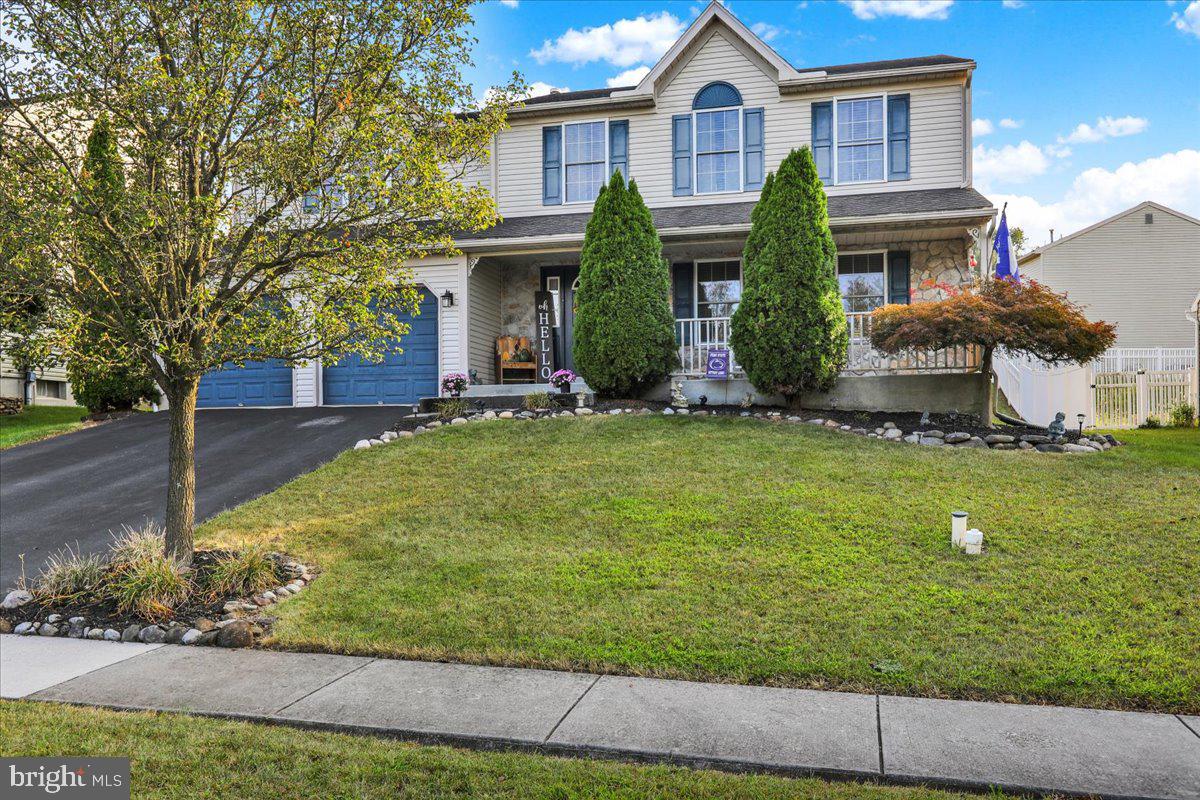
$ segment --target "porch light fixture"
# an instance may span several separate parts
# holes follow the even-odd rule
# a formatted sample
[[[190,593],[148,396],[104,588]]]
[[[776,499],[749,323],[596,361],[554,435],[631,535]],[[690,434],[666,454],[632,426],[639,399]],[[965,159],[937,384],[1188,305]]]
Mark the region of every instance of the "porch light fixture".
[[[442,306],[444,308],[450,308],[454,306],[454,295],[452,291],[446,289],[441,296]]]

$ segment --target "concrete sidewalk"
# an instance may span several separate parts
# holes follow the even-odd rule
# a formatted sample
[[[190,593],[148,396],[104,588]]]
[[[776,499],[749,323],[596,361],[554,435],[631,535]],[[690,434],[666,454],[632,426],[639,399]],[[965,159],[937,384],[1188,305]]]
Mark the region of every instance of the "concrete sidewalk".
[[[728,769],[857,777],[894,782],[1124,798],[1200,799],[1200,719],[1167,715],[811,691],[272,651],[137,645],[0,635],[0,695],[120,708],[176,711],[481,747],[511,747],[557,754],[594,755]]]

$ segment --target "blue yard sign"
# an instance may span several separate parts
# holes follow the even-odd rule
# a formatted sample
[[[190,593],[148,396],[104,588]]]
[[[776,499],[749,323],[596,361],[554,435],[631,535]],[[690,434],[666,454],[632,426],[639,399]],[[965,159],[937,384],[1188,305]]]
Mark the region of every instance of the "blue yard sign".
[[[729,350],[725,348],[717,348],[708,350],[706,368],[706,378],[711,379],[728,379],[729,375],[729,363],[730,359]]]

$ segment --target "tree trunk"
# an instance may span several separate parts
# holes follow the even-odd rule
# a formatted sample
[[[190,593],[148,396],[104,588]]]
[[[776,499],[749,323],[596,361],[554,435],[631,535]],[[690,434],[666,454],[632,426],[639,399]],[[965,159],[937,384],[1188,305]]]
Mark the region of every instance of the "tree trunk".
[[[194,436],[196,407],[199,378],[194,376],[173,380],[168,389],[170,423],[165,545],[166,554],[187,565],[192,561],[195,505],[195,440]]]
[[[984,378],[983,397],[983,411],[982,422],[984,426],[990,428],[994,426],[995,392],[993,385],[993,371],[992,367],[993,355],[993,348],[985,348],[981,357],[980,370]]]

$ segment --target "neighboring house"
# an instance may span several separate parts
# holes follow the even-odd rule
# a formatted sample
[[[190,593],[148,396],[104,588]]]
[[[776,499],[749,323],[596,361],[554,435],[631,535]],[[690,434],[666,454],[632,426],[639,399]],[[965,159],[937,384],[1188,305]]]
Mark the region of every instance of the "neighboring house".
[[[38,405],[74,405],[75,401],[67,378],[65,365],[57,365],[33,371],[32,381],[29,374],[18,369],[16,364],[4,353],[0,350],[0,398],[18,398],[23,402]]]
[[[1200,220],[1161,205],[1147,201],[1029,253],[1018,261],[1021,274],[1067,293],[1071,300],[1084,306],[1089,318],[1117,324],[1117,346],[1124,348],[1191,348],[1196,346],[1196,327],[1186,316],[1200,287]]]
[[[838,272],[853,334],[846,386],[859,389],[824,400],[839,405],[967,409],[964,391],[977,389],[972,352],[930,354],[917,360],[880,358],[866,343],[867,312],[887,302],[907,303],[940,296],[940,286],[960,286],[973,280],[968,254],[975,237],[994,218],[995,208],[971,186],[971,60],[943,55],[796,70],[718,3],[712,3],[637,86],[556,93],[531,99],[510,114],[510,128],[494,138],[490,161],[468,177],[492,192],[504,221],[487,230],[458,238],[459,258],[430,258],[407,264],[426,293],[420,315],[402,345],[405,351],[378,365],[351,358],[335,365],[312,364],[292,369],[278,362],[215,373],[201,381],[200,406],[401,404],[436,395],[441,373],[472,370],[483,384],[494,384],[496,341],[499,335],[535,338],[534,293],[547,290],[553,298],[556,366],[571,367],[574,302],[584,230],[597,192],[614,169],[635,180],[651,211],[672,270],[672,300],[685,378],[703,377],[707,349],[727,345],[730,318],[741,294],[743,246],[762,180],[792,149],[811,144],[828,193],[830,222],[839,251]],[[714,402],[741,399],[747,384],[733,380],[707,392]],[[699,381],[688,389],[693,395],[706,388]]]

